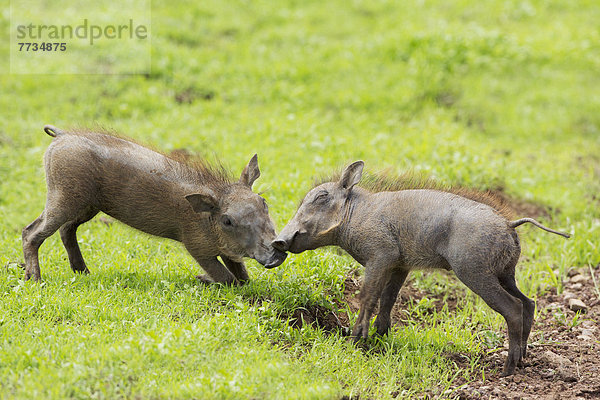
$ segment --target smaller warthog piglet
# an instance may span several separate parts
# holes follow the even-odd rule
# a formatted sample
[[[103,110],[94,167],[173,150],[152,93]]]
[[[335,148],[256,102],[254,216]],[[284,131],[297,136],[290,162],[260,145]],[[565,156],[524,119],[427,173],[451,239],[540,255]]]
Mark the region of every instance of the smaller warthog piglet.
[[[372,192],[356,185],[362,177],[363,161],[357,161],[344,170],[339,180],[318,185],[305,196],[295,215],[288,223],[273,243],[277,249],[297,253],[329,245],[340,246],[365,267],[364,283],[361,289],[361,308],[352,333],[356,340],[367,337],[370,319],[379,301],[379,311],[375,324],[378,334],[385,334],[390,327],[390,314],[398,293],[410,270],[416,268],[441,268],[454,271],[457,277],[484,300],[490,307],[501,314],[507,322],[509,338],[509,353],[503,371],[504,375],[512,374],[526,353],[526,347],[534,316],[534,303],[517,288],[515,281],[515,270],[520,254],[520,244],[515,227],[527,222],[547,231],[566,237],[570,235],[549,229],[529,217],[510,222],[498,208],[447,191],[427,189]],[[481,193],[480,200],[494,202]],[[383,185],[380,189],[386,190],[389,186]]]
[[[260,174],[256,155],[250,160],[238,180],[234,180],[220,167],[212,166],[202,160],[187,160],[165,155],[114,135],[81,131],[65,132],[51,126],[45,126],[44,131],[54,138],[45,154],[47,197],[45,209],[39,217],[23,229],[22,240],[25,263],[25,279],[41,277],[37,251],[43,241],[58,230],[67,252],[71,268],[76,272],[89,273],[81,253],[76,236],[77,228],[101,211],[130,226],[149,234],[182,242],[188,251],[208,274],[199,278],[205,282],[236,283],[245,281],[249,278],[243,262],[244,257],[254,258],[266,267],[279,266],[286,257],[285,253],[273,248],[271,243],[276,234],[265,200],[257,194],[253,193],[251,187]]]

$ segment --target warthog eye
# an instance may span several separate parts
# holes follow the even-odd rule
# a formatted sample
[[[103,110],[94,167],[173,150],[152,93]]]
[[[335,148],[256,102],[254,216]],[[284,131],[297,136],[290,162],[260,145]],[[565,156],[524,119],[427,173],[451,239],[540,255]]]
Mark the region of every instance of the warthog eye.
[[[326,202],[329,198],[329,193],[325,191],[318,193],[314,199],[313,202],[317,203],[322,203]]]
[[[225,215],[223,215],[221,219],[221,222],[224,226],[229,227],[233,226],[233,222],[229,216]]]

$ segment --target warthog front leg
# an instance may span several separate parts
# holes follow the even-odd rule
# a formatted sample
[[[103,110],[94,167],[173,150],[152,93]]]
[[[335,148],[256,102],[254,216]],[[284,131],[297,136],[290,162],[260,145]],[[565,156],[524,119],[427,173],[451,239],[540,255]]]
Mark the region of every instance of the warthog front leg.
[[[359,315],[352,331],[352,335],[355,341],[368,337],[369,325],[371,319],[375,308],[381,296],[386,283],[390,280],[391,270],[385,265],[374,262],[366,266],[364,282],[360,292],[361,305]]]
[[[249,280],[249,276],[247,272],[246,268],[243,262],[236,262],[226,257],[222,256],[221,257],[225,265],[240,283],[244,283]]]
[[[208,258],[194,257],[200,265],[207,273],[209,277],[202,275],[197,278],[205,283],[219,283],[231,285],[240,283],[235,277],[216,257]]]
[[[394,270],[381,295],[380,299],[379,312],[376,318],[375,325],[377,329],[377,334],[382,336],[386,334],[390,328],[391,324],[391,318],[390,313],[396,301],[399,292],[408,274],[409,270]]]

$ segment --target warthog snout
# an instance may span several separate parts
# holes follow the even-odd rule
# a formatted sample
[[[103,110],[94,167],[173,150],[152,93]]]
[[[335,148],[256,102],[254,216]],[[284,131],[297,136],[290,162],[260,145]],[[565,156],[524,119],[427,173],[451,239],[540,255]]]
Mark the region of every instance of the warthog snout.
[[[273,245],[274,249],[272,256],[262,265],[266,268],[273,268],[278,266],[282,264],[286,258],[288,254],[284,251],[282,251],[274,246]]]
[[[280,251],[284,252],[288,250],[289,246],[287,241],[282,239],[277,239],[272,242],[272,246],[276,249]]]
[[[294,253],[298,253],[304,251],[304,248],[301,248],[300,244],[302,236],[306,236],[307,231],[303,230],[302,232],[298,230],[289,230],[284,228],[284,229],[271,244],[274,248],[280,251],[286,252],[287,251]]]

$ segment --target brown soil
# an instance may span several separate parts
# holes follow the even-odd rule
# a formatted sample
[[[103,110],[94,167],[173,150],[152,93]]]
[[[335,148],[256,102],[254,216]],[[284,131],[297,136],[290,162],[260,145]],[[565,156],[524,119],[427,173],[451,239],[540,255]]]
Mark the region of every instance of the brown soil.
[[[474,380],[468,381],[459,377],[450,389],[441,394],[436,387],[428,393],[423,393],[422,398],[499,399],[600,399],[600,293],[594,283],[600,286],[600,264],[592,270],[574,271],[564,284],[564,291],[560,294],[553,293],[545,294],[538,299],[536,318],[529,341],[528,352],[524,367],[518,368],[516,374],[510,377],[500,377],[507,350],[507,344],[502,348],[488,350],[479,355],[479,371],[473,374]],[[299,328],[306,324],[312,324],[328,332],[345,335],[351,333],[347,311],[336,312],[325,306],[313,306],[296,310],[288,317],[292,326]],[[400,324],[412,317],[404,304],[410,301],[417,302],[426,297],[438,312],[445,306],[450,313],[457,309],[457,293],[440,295],[428,293],[415,287],[409,282],[402,288],[399,299],[392,312],[392,323]],[[355,313],[359,310],[358,294],[360,285],[356,276],[350,276],[345,279],[344,300],[334,305],[333,309],[346,310]],[[459,367],[468,368],[473,354],[451,353],[446,356]],[[570,298],[577,298],[585,303],[587,310],[578,314],[569,308]]]
[[[192,87],[188,87],[176,93],[174,97],[176,102],[180,104],[191,104],[198,100],[210,101],[215,97],[216,93],[212,90]]]
[[[565,290],[560,294],[553,293],[539,297],[537,305],[538,312],[529,342],[525,367],[518,369],[514,376],[502,378],[497,371],[501,371],[506,353],[506,348],[483,355],[479,361],[481,371],[486,371],[486,379],[479,377],[470,382],[456,381],[448,396],[463,399],[479,398],[492,399],[600,399],[600,291],[600,263],[595,269],[574,273],[564,284]],[[581,299],[587,306],[587,310],[578,314],[569,308],[569,302],[571,298]],[[468,359],[459,356],[453,359],[459,367]],[[435,398],[441,394],[431,393]]]
[[[300,328],[306,324],[316,326],[327,332],[345,335],[349,335],[351,330],[348,312],[357,313],[360,307],[359,296],[360,286],[359,277],[353,274],[345,279],[344,286],[344,300],[335,302],[333,309],[342,311],[335,311],[328,307],[314,305],[295,309],[291,315],[283,315],[282,317],[289,320],[290,325],[296,328]],[[445,307],[450,313],[457,309],[457,293],[448,293],[443,296],[436,296],[412,286],[410,277],[402,288],[397,301],[391,313],[392,322],[399,325],[408,319],[414,320],[415,316],[411,316],[405,305],[409,302],[418,303],[422,298],[427,298],[429,306],[421,312],[421,316],[441,311]]]
[[[560,210],[553,210],[548,206],[538,203],[518,198],[515,198],[505,193],[504,188],[499,187],[491,190],[490,191],[493,195],[498,197],[510,207],[517,218],[529,217],[534,218],[549,218],[552,214],[556,214]]]

